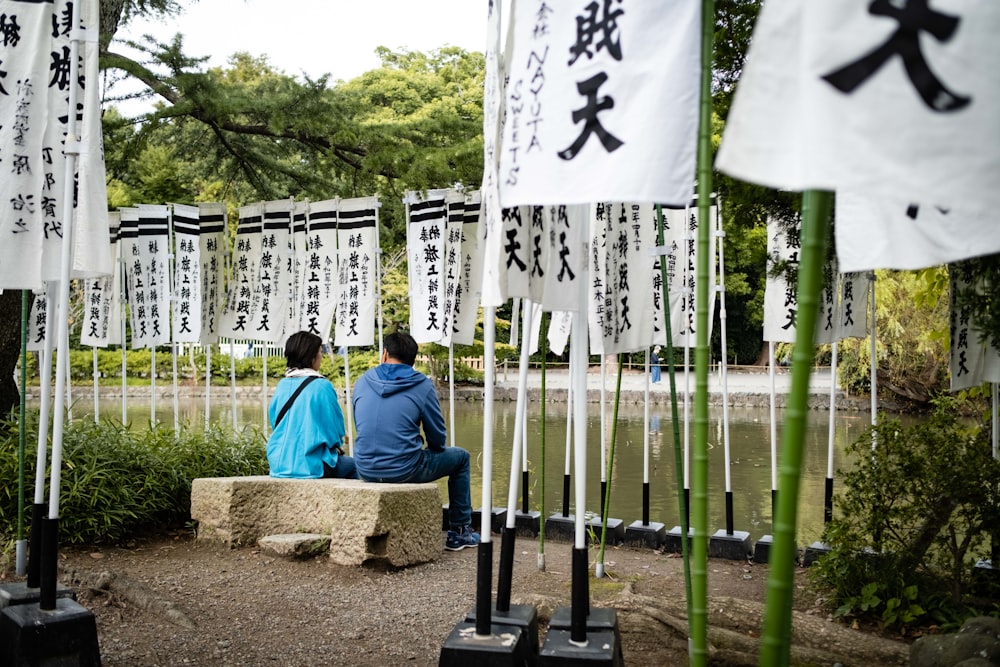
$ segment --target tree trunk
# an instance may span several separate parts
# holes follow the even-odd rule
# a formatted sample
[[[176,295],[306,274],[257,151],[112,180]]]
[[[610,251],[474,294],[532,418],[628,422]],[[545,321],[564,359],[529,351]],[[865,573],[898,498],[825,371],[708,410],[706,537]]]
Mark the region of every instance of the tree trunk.
[[[841,664],[846,665],[904,665],[908,662],[909,648],[907,644],[856,631],[821,617],[793,611],[791,665]],[[708,636],[714,664],[756,664],[765,609],[763,604],[747,600],[720,596],[708,598]],[[687,611],[684,596],[654,597],[624,593],[612,605],[625,614],[637,613],[654,619],[682,636],[687,636]],[[749,663],[733,659],[741,655],[753,658]],[[729,659],[718,660],[725,654]]]
[[[18,290],[4,290],[0,295],[0,418],[5,417],[18,407],[20,399],[19,390],[14,375],[20,354],[21,326],[21,310],[22,292]],[[28,309],[35,298],[33,294],[29,292]]]

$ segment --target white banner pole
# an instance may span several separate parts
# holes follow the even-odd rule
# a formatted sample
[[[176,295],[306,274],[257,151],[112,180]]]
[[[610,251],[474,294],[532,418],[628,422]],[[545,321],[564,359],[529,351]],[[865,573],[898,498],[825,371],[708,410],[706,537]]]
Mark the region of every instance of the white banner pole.
[[[877,340],[876,313],[876,277],[873,271],[871,275],[870,300],[870,326],[871,330],[870,339],[870,378],[871,400],[871,423],[872,427],[877,426]],[[872,448],[874,449],[876,445],[876,437],[873,432],[872,439]]]
[[[99,424],[99,380],[97,347],[92,347],[93,388],[93,404],[94,420],[95,424]]]
[[[449,434],[450,446],[455,446],[455,386],[454,377],[455,373],[454,352],[454,345],[449,343]]]
[[[230,382],[231,422],[234,433],[238,427],[237,413],[236,392],[235,352],[235,339],[230,338]]]
[[[125,257],[119,256],[119,268],[121,275],[121,289],[119,295],[120,332],[121,336],[120,340],[121,358],[121,383],[122,387],[121,406],[121,422],[124,426],[127,422],[127,359],[126,326],[125,308],[127,283]]]
[[[180,430],[178,377],[177,358],[178,352],[176,330],[177,324],[174,320],[174,308],[170,307],[168,317],[168,321],[171,332],[172,380],[172,397],[175,435],[179,435]],[[168,206],[167,211],[167,217],[168,229],[167,233],[168,261],[167,275],[168,285],[168,293],[172,302],[176,302],[179,296],[175,292],[177,281],[174,273],[176,269],[175,252],[175,240],[173,224],[173,206]]]
[[[210,425],[211,387],[212,365],[212,345],[208,343],[205,347],[205,403],[204,407],[205,417],[204,422],[206,431]]]
[[[345,397],[348,421],[347,424],[347,432],[349,436],[349,455],[353,456],[353,446],[355,435],[353,408],[351,394],[351,378],[349,364],[349,347],[344,345],[344,365],[345,387]]]

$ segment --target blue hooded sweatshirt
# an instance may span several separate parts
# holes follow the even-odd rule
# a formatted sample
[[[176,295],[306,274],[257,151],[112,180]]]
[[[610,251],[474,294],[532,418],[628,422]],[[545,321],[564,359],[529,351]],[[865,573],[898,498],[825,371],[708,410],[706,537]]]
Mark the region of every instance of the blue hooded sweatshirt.
[[[407,364],[382,364],[366,372],[356,383],[352,399],[357,435],[353,452],[359,476],[367,480],[382,479],[390,481],[403,481],[412,473],[419,462],[424,443],[420,430],[422,425],[428,449],[442,451],[446,443],[446,430],[436,390],[431,380]]]

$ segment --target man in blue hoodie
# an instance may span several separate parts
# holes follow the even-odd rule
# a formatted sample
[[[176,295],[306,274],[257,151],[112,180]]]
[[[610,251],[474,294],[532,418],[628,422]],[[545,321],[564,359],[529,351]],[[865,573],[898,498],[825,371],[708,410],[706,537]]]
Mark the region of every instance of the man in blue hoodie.
[[[367,371],[355,384],[352,402],[357,433],[354,448],[354,459],[360,478],[370,482],[409,483],[426,483],[448,476],[450,530],[447,535],[446,549],[457,550],[478,545],[480,537],[471,527],[470,457],[467,451],[458,447],[447,447],[445,425],[436,390],[431,380],[413,368],[418,349],[416,341],[407,333],[397,332],[386,336],[380,365]]]

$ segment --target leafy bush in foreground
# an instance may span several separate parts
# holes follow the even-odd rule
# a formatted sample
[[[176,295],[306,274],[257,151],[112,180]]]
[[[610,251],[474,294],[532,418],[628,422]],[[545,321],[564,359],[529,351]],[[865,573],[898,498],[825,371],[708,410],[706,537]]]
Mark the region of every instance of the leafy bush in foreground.
[[[988,601],[971,596],[970,580],[977,560],[991,557],[1000,545],[1000,463],[992,457],[989,425],[962,422],[952,401],[940,398],[933,413],[924,422],[905,428],[896,420],[887,420],[849,446],[848,455],[855,465],[844,477],[844,494],[836,500],[839,516],[827,525],[822,539],[833,549],[811,569],[819,583],[832,589],[838,615],[872,620],[895,630],[933,624],[948,626],[958,624],[968,615],[991,611]]]
[[[194,478],[268,474],[263,435],[250,430],[237,434],[217,427],[197,432],[183,430],[178,434],[161,426],[139,429],[108,421],[99,423],[79,422],[68,424],[64,432],[63,461],[60,489],[60,542],[65,543],[114,543],[125,539],[138,531],[182,525],[189,520],[191,483]],[[9,422],[0,425],[0,535],[11,538],[16,534],[18,501],[17,425]],[[35,446],[36,425],[29,422],[26,452],[26,505],[29,515],[34,496]],[[47,501],[49,476],[47,471],[45,497]]]

